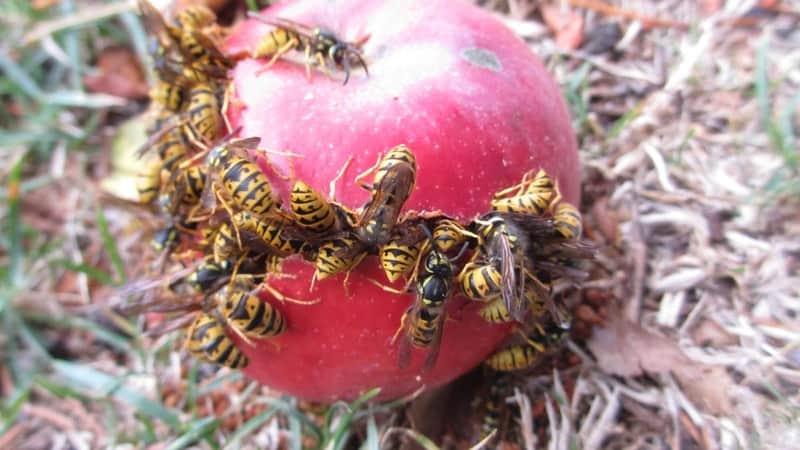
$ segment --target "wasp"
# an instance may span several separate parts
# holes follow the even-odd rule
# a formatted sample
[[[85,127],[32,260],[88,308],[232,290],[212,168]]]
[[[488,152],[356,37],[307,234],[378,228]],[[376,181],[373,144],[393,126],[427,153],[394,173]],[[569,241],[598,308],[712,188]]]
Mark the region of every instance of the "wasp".
[[[438,355],[445,317],[445,310],[446,302],[452,294],[452,288],[451,283],[454,270],[452,263],[445,254],[434,248],[426,256],[423,265],[422,272],[417,276],[416,299],[414,303],[404,315],[401,321],[401,330],[405,330],[406,338],[401,341],[398,354],[398,366],[403,369],[409,365],[411,353],[411,347],[428,348],[429,352],[424,364],[424,369],[428,370],[434,366]]]
[[[231,338],[226,335],[224,324],[209,314],[201,314],[194,320],[187,333],[186,348],[198,358],[234,369],[242,369],[248,365],[249,360],[236,345]]]
[[[271,255],[283,257],[292,254],[299,254],[307,250],[307,243],[301,240],[288,238],[285,231],[291,224],[279,218],[260,219],[245,211],[240,211],[231,218],[231,223],[221,225],[213,243],[213,253],[216,261],[226,260],[240,253],[244,249],[250,249]],[[243,240],[240,247],[239,239]],[[258,245],[262,243],[266,245]]]
[[[359,64],[369,76],[368,69],[359,47],[364,42],[354,43],[343,41],[330,31],[317,27],[311,27],[283,18],[269,17],[254,13],[247,13],[250,17],[275,27],[275,29],[266,34],[256,45],[250,57],[258,58],[271,56],[270,60],[262,70],[268,68],[280,57],[293,50],[305,51],[306,75],[310,78],[311,65],[316,62],[327,75],[329,63],[345,72],[344,85],[349,81],[352,64]]]
[[[468,239],[480,239],[477,235],[468,231],[456,221],[449,219],[442,219],[437,222],[432,232],[432,238],[436,245],[441,251],[448,252],[462,245]]]
[[[414,267],[417,261],[423,246],[423,241],[410,245],[403,244],[400,240],[393,239],[381,247],[379,257],[380,263],[386,275],[390,282],[395,282],[402,276],[407,275]]]
[[[508,223],[502,216],[495,214],[490,214],[476,221],[477,226],[476,233],[481,239],[481,248],[475,254],[473,258],[484,256],[488,264],[476,264],[472,262],[466,265],[459,275],[459,280],[463,291],[470,298],[481,300],[490,300],[499,293],[507,310],[516,321],[523,321],[525,312],[521,289],[518,283],[518,273],[524,263],[524,259],[518,260],[518,255],[525,255],[526,240],[516,227]]]
[[[175,225],[170,225],[157,231],[156,231],[151,241],[151,247],[157,252],[169,251],[175,248],[178,243],[178,229]]]
[[[187,99],[187,92],[185,87],[181,84],[168,82],[160,79],[150,91],[149,95],[152,100],[160,105],[167,111],[176,113],[181,111]]]
[[[452,283],[455,271],[453,262],[461,257],[468,246],[464,245],[457,255],[451,259],[435,245],[431,233],[424,224],[420,224],[421,229],[428,235],[431,245],[422,262],[422,267],[416,277],[416,298],[414,302],[404,314],[397,334],[403,332],[405,337],[400,344],[398,352],[398,366],[403,369],[409,365],[412,347],[429,349],[423,368],[426,372],[433,367],[438,356],[445,317],[445,309],[447,302],[453,295]],[[392,292],[405,293],[386,287],[382,287]]]
[[[497,351],[490,356],[483,362],[493,369],[499,371],[509,371],[525,369],[532,367],[540,362],[542,357],[549,351],[559,346],[567,335],[567,333],[562,327],[549,323],[544,326],[537,324],[535,325],[531,334],[525,338],[526,344],[516,344]]]
[[[156,158],[152,158],[146,162],[137,175],[136,182],[136,187],[138,194],[139,202],[143,204],[150,204],[157,198],[161,185],[161,170],[162,166],[160,161]]]
[[[315,272],[313,278],[315,280],[322,280],[341,272],[348,271],[359,264],[366,255],[357,239],[354,235],[350,235],[332,239],[326,242],[319,247],[317,256],[315,262]]]
[[[207,155],[206,160],[210,177],[219,178],[220,184],[227,193],[235,206],[258,217],[264,217],[279,210],[281,202],[273,190],[267,178],[262,172],[257,164],[240,155],[248,150],[256,148],[261,139],[256,137],[222,142],[214,146]],[[207,180],[201,202],[202,206],[206,209],[212,209],[215,196],[215,180]],[[233,213],[229,211],[231,218]]]
[[[554,226],[557,232],[566,239],[575,239],[579,238],[582,232],[582,222],[580,212],[571,204],[564,202],[560,202],[555,208],[553,215]]]
[[[353,223],[352,212],[336,203],[330,202],[321,194],[303,181],[297,181],[293,184],[290,199],[290,206],[299,227],[313,232],[319,235],[325,235],[337,230],[342,229],[345,225],[349,226]]]
[[[458,274],[457,278],[463,292],[468,298],[479,301],[488,301],[501,297],[503,284],[502,275],[498,269],[492,264],[479,264],[471,262],[463,267],[462,271]]]
[[[198,165],[183,169],[176,169],[172,174],[170,178],[165,185],[159,197],[159,206],[161,210],[170,215],[174,215],[181,205],[196,205],[199,201],[203,193],[206,177],[205,167]]]
[[[404,145],[398,145],[390,150],[376,165],[358,177],[357,181],[371,172],[375,173],[372,186],[362,186],[372,191],[372,196],[370,200],[365,206],[356,226],[355,232],[362,244],[368,249],[376,249],[387,243],[391,238],[392,231],[396,224],[403,205],[413,190],[416,178],[416,160],[410,149]]]
[[[533,318],[538,318],[547,311],[547,303],[550,295],[543,296],[542,292],[549,292],[549,288],[536,278],[531,278],[532,285],[525,285],[524,296],[528,310]],[[484,320],[490,323],[506,323],[513,320],[508,310],[504,301],[501,297],[496,297],[479,309],[478,313]]]
[[[542,168],[531,180],[529,172],[524,175],[521,184],[496,192],[491,202],[492,210],[501,212],[520,213],[535,215],[541,215],[548,211],[551,205],[558,202],[557,188],[552,178]],[[518,192],[512,194],[514,190]]]
[[[221,290],[217,295],[216,306],[219,312],[225,319],[226,323],[239,333],[246,337],[259,338],[277,336],[283,333],[287,327],[284,315],[269,303],[263,301],[256,296],[242,289]]]
[[[212,11],[202,6],[196,5],[186,8],[177,15],[178,25],[167,24],[159,11],[146,0],[139,0],[139,7],[145,20],[147,28],[156,35],[159,49],[155,51],[157,57],[165,57],[171,48],[175,47],[183,59],[181,62],[185,65],[191,65],[197,63],[227,68],[231,66],[227,59],[219,50],[216,45],[201,29],[216,22],[216,17]]]
[[[221,111],[222,106],[217,89],[213,84],[207,83],[199,83],[190,90],[188,94],[189,102],[185,114],[187,122],[184,132],[193,139],[204,144],[209,144],[215,141],[219,136],[219,132],[223,128],[224,122],[223,115]]]

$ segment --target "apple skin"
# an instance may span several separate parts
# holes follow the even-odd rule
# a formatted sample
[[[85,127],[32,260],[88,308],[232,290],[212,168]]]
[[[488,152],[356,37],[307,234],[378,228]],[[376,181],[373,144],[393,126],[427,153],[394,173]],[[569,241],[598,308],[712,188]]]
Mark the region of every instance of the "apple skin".
[[[239,137],[260,136],[262,148],[301,155],[268,154],[273,187],[288,201],[289,178],[303,180],[327,195],[329,183],[351,157],[352,160],[336,186],[335,201],[359,209],[371,195],[355,184],[354,177],[371,167],[391,147],[406,143],[415,153],[418,168],[415,188],[403,210],[441,211],[465,223],[488,210],[493,192],[518,183],[526,171],[543,168],[556,178],[565,200],[577,204],[579,193],[579,162],[571,123],[559,89],[540,62],[520,39],[485,11],[465,2],[446,0],[339,1],[313,0],[276,5],[263,13],[328,28],[350,43],[369,36],[362,49],[370,74],[355,64],[346,86],[341,72],[332,68],[333,78],[315,69],[308,80],[299,51],[290,53],[297,61],[281,59],[266,71],[255,73],[267,60],[242,59],[232,72],[233,86],[228,115],[233,127],[241,127]],[[288,296],[322,301],[312,306],[278,302],[266,292],[263,296],[286,315],[289,329],[280,337],[247,344],[235,337],[251,362],[243,372],[260,382],[303,399],[321,401],[350,400],[369,389],[380,386],[383,400],[444,384],[479,364],[511,332],[511,325],[487,325],[476,313],[482,305],[457,294],[450,300],[438,361],[432,371],[422,371],[427,349],[415,349],[410,367],[400,370],[397,364],[398,342],[391,342],[405,311],[414,301],[414,294],[397,295],[380,289],[366,278],[387,282],[376,257],[369,257],[350,273],[346,287],[343,273],[318,282],[308,292],[314,265],[294,257],[284,262],[283,271],[292,277],[273,278],[269,284]],[[271,26],[249,19],[235,27],[224,46],[229,55],[247,53]]]

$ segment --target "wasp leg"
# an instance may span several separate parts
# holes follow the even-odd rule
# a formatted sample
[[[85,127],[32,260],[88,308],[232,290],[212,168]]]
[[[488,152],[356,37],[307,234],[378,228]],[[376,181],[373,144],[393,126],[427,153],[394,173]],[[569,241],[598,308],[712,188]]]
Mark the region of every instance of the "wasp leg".
[[[277,60],[279,58],[287,53],[299,43],[296,38],[291,38],[289,41],[277,50],[269,61],[263,66],[255,71],[256,76],[260,75],[269,69]]]
[[[379,166],[382,160],[383,155],[378,155],[378,158],[375,164],[368,169],[357,176],[354,180],[355,184],[367,190],[372,190],[374,186],[361,183],[360,184],[360,180],[364,178],[368,175],[374,172]]]
[[[400,325],[394,334],[392,339],[390,344],[394,344],[402,331],[405,329],[410,309],[406,311],[405,311],[401,318],[401,322]]]
[[[521,182],[517,184],[497,192],[494,194],[494,198],[497,199],[509,196],[510,197],[518,196],[523,194],[527,188],[533,181],[533,179],[531,179],[532,171],[529,171],[524,174]],[[512,195],[507,195],[515,190],[518,191]]]
[[[292,303],[304,305],[312,305],[320,302],[322,298],[318,298],[311,300],[302,300],[287,296],[282,293],[275,288],[269,285],[268,282],[264,281],[256,288],[265,290],[271,295],[283,303],[287,302]]]
[[[339,170],[336,175],[331,181],[329,185],[329,197],[331,200],[335,200],[336,183],[341,179],[348,168],[352,161],[353,157],[351,154]]]

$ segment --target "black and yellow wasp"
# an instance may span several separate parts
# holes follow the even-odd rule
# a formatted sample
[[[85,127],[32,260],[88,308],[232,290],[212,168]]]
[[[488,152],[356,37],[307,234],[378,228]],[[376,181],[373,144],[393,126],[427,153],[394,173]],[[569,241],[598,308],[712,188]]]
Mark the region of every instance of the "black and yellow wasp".
[[[310,27],[288,19],[283,18],[266,16],[251,12],[247,16],[276,27],[261,38],[250,55],[255,58],[272,57],[264,69],[268,68],[280,57],[293,50],[305,52],[305,61],[307,76],[310,77],[311,64],[317,64],[323,72],[328,73],[327,66],[331,64],[344,72],[344,85],[349,81],[352,64],[359,64],[368,76],[369,72],[360,49],[363,42],[354,43],[341,40],[333,32],[317,27]]]

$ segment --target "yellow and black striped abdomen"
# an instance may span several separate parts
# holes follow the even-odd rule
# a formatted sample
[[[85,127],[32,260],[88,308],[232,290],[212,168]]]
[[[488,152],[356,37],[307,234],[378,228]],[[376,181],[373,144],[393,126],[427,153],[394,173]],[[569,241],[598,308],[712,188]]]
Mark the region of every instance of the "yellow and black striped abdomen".
[[[319,193],[304,182],[296,181],[292,188],[290,204],[298,225],[304,228],[318,232],[323,232],[331,229],[334,225],[336,220],[336,216],[333,208],[329,202]]]
[[[282,314],[270,304],[261,300],[257,297],[241,290],[234,290],[220,300],[217,306],[219,311],[227,319],[228,324],[247,336],[257,338],[280,335],[286,328],[286,323]]]
[[[199,84],[190,91],[189,96],[189,104],[186,111],[188,119],[190,131],[193,136],[207,144],[214,142],[219,136],[220,130],[223,124],[223,120],[220,105],[215,91],[209,84]]]
[[[257,216],[262,216],[281,205],[273,191],[266,177],[261,171],[258,165],[244,158],[236,156],[231,156],[226,159],[222,175],[222,183],[236,205],[245,210]]]
[[[161,182],[161,162],[154,158],[146,162],[144,166],[137,175],[136,182],[136,187],[140,204],[150,204],[155,200],[159,193]]]
[[[507,213],[520,213],[539,216],[543,214],[547,211],[554,196],[552,191],[540,192],[527,193],[522,195],[491,200],[491,208],[495,211]]]
[[[504,301],[501,297],[497,297],[489,302],[479,310],[479,315],[486,321],[490,323],[506,323],[512,320]]]
[[[421,244],[411,246],[403,245],[395,241],[391,241],[381,247],[379,256],[381,265],[388,279],[392,282],[397,281],[400,277],[409,273],[416,263],[421,249]]]
[[[180,127],[175,127],[163,135],[159,140],[157,144],[157,152],[161,160],[161,167],[171,173],[186,156],[187,152],[183,135]]]
[[[498,351],[489,356],[484,362],[493,369],[499,371],[509,371],[523,369],[531,367],[537,363],[544,351],[544,347],[534,348],[533,346],[524,344],[514,345]]]
[[[462,290],[466,296],[473,300],[484,301],[491,299],[501,294],[502,275],[492,264],[481,265],[473,263],[468,263],[463,269],[458,277]]]
[[[257,43],[251,55],[253,58],[260,58],[274,55],[280,51],[284,52],[293,49],[302,49],[303,45],[303,41],[298,34],[288,29],[282,27],[278,27],[264,35]]]
[[[191,353],[202,359],[235,369],[241,369],[248,365],[248,359],[226,334],[223,324],[213,317],[202,313],[189,328],[186,346]]]
[[[231,224],[225,223],[220,225],[213,241],[213,249],[214,261],[218,263],[229,259],[235,256],[239,253],[238,243],[235,229]]]
[[[179,112],[183,106],[184,102],[186,98],[186,94],[182,86],[161,81],[158,81],[155,87],[150,90],[150,98],[161,105],[167,110],[173,112]]]
[[[411,343],[415,346],[421,348],[429,347],[433,342],[437,335],[439,327],[443,326],[443,321],[444,317],[443,308],[420,308],[418,313],[415,317],[411,317],[408,331],[408,335]]]
[[[416,175],[416,160],[414,155],[407,146],[402,144],[392,148],[385,156],[384,156],[379,164],[374,177],[373,187],[376,187],[380,185],[387,172],[397,165],[400,164],[407,164],[411,169],[413,177],[412,180],[414,180]],[[413,185],[409,190],[409,191],[413,190]]]
[[[315,277],[320,280],[324,279],[332,275],[349,270],[362,260],[363,254],[354,249],[359,244],[355,239],[347,238],[341,238],[329,241],[320,246],[315,263]]]
[[[581,215],[577,208],[571,204],[564,202],[560,202],[556,208],[553,217],[555,227],[559,234],[560,234],[567,239],[575,239],[579,238],[582,232],[582,222]]]
[[[449,220],[444,220],[436,224],[432,232],[433,241],[439,249],[444,252],[448,252],[452,249],[462,244],[467,237],[466,230],[457,223],[457,222]]]
[[[206,6],[198,4],[194,4],[184,8],[177,13],[175,18],[179,25],[186,30],[191,29],[199,29],[211,25],[216,22],[217,18],[214,12]]]

